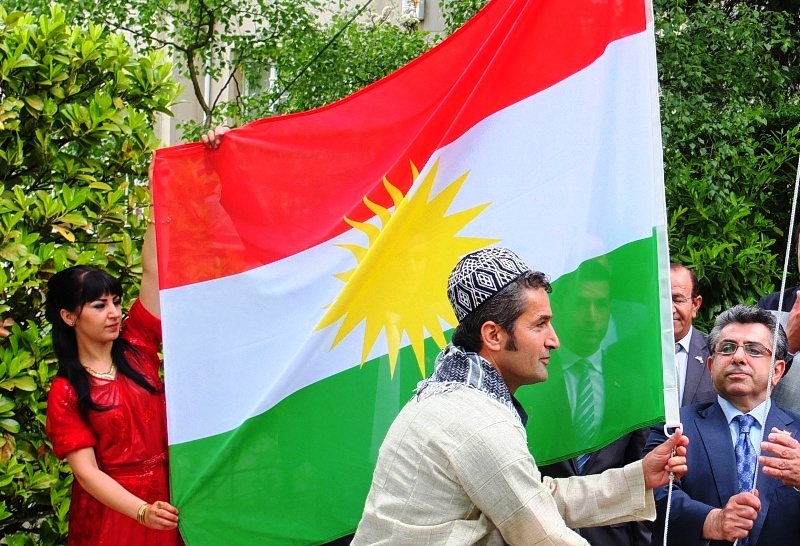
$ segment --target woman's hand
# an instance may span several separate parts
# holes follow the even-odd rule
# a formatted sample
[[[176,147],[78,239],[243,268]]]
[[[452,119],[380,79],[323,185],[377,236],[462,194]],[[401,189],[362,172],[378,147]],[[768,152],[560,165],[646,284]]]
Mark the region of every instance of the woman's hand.
[[[216,149],[220,146],[222,139],[223,135],[230,131],[230,128],[223,126],[219,126],[215,128],[210,130],[201,137],[202,142],[207,148],[212,149]]]
[[[149,504],[144,512],[142,523],[149,528],[160,530],[168,530],[176,528],[179,520],[178,515],[179,511],[175,507],[164,501],[156,501],[155,503]]]
[[[112,509],[128,516],[153,529],[166,530],[173,529],[177,526],[178,518],[178,510],[166,501],[157,501],[151,505],[130,492],[98,467],[94,450],[92,447],[80,449],[70,453],[66,457],[76,479],[87,492],[100,502]]]
[[[13,319],[9,317],[4,320],[0,325],[0,338],[6,338],[10,336],[11,332],[6,328],[10,328],[16,323]]]

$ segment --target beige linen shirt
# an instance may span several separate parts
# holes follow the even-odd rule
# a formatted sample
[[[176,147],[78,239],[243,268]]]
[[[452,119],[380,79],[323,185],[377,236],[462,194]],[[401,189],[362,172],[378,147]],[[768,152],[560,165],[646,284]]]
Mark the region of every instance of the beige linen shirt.
[[[586,541],[569,529],[655,518],[655,509],[652,492],[645,490],[641,461],[597,475],[554,479],[542,477],[527,447],[526,432],[509,409],[480,391],[461,385],[455,385],[449,390],[412,399],[402,410],[392,425],[381,447],[365,509],[353,542],[354,546],[379,544],[438,545],[587,545]]]

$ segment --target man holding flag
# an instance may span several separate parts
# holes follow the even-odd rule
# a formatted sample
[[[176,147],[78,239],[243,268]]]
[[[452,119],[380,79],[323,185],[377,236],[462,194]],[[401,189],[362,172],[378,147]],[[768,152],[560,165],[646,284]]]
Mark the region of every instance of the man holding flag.
[[[718,396],[714,400],[682,407],[680,415],[685,432],[699,443],[690,455],[692,473],[674,483],[669,515],[667,513],[668,487],[660,487],[655,492],[658,516],[653,526],[653,544],[663,544],[665,523],[669,517],[668,544],[674,546],[726,545],[738,539],[739,546],[767,546],[795,543],[800,529],[800,492],[795,488],[800,482],[800,445],[796,439],[800,431],[800,415],[775,404],[769,395],[785,373],[788,342],[785,333],[771,313],[756,307],[738,305],[721,313],[708,337],[710,355],[707,365]],[[660,445],[664,435],[654,426],[646,448]]]
[[[184,536],[194,546],[269,544],[318,544],[353,532],[362,514],[382,440],[416,384],[431,373],[434,358],[459,322],[440,285],[462,256],[502,241],[551,275],[556,319],[569,320],[564,302],[576,270],[589,261],[608,266],[614,340],[636,339],[632,349],[613,343],[624,377],[604,375],[603,406],[592,415],[597,432],[574,439],[573,412],[564,410],[564,382],[554,381],[568,351],[554,352],[545,377],[499,375],[510,396],[520,384],[540,383],[515,393],[529,413],[530,452],[541,465],[599,449],[628,432],[663,420],[665,388],[672,388],[660,363],[671,358],[672,336],[668,330],[668,261],[652,8],[644,0],[572,1],[493,0],[453,36],[398,72],[337,103],[312,111],[257,121],[231,132],[217,150],[194,144],[160,150],[155,157],[153,182],[167,378],[171,478]],[[523,465],[521,491],[551,496],[524,446],[524,432],[505,422],[513,437],[496,442],[498,453],[511,444]],[[502,348],[495,363],[512,373],[531,350]],[[450,393],[432,396],[433,383],[423,390],[419,405],[452,398]],[[485,534],[500,538],[504,525],[493,512]],[[564,323],[553,320],[565,347],[574,346]],[[439,511],[451,526],[468,515]],[[503,328],[509,332],[518,316],[514,313]],[[533,353],[550,353],[544,342]],[[516,419],[509,409],[498,417]]]
[[[551,324],[550,284],[543,272],[531,271],[517,255],[504,248],[487,248],[469,254],[460,260],[448,279],[448,297],[459,322],[451,344],[439,354],[433,374],[419,385],[416,394],[395,419],[381,447],[369,495],[353,544],[407,543],[490,544],[588,544],[569,528],[599,525],[631,520],[653,519],[656,510],[650,489],[667,483],[670,471],[682,476],[686,471],[686,447],[689,441],[679,431],[640,461],[598,475],[560,479],[542,478],[527,447],[525,428],[528,416],[513,395],[519,386],[546,381],[550,351],[558,348],[560,342]]]

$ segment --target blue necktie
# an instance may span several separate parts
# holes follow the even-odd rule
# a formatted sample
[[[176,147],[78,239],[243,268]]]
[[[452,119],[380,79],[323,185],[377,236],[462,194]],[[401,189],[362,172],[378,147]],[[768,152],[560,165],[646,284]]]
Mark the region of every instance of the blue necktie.
[[[585,359],[581,359],[576,363],[574,368],[578,377],[578,381],[576,387],[576,406],[574,412],[574,424],[579,434],[587,444],[593,441],[593,437],[595,432],[594,428],[595,412],[594,395],[589,374],[589,361]],[[579,474],[583,474],[583,470],[590,457],[590,454],[584,454],[577,457],[577,465]]]
[[[594,433],[595,410],[594,395],[589,374],[589,361],[585,359],[581,359],[574,365],[574,369],[577,376],[576,395],[574,414],[574,423],[579,433],[586,439],[593,437]]]
[[[755,419],[752,415],[743,414],[739,415],[734,418],[737,422],[739,426],[739,435],[735,447],[735,453],[737,469],[738,487],[739,493],[752,490],[754,476],[757,460],[756,455],[749,438],[749,433]],[[740,546],[749,546],[749,537],[738,541]]]

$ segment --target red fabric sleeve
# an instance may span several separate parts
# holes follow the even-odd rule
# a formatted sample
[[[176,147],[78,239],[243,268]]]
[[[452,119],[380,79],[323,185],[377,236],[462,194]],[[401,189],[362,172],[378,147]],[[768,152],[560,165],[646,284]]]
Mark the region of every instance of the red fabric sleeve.
[[[46,427],[46,432],[52,443],[55,454],[59,458],[63,458],[71,452],[88,447],[95,447],[97,440],[94,433],[88,424],[81,416],[78,407],[77,399],[74,389],[64,377],[55,377],[48,396]]]
[[[128,315],[123,324],[121,335],[139,351],[138,357],[131,359],[139,364],[147,374],[157,378],[160,365],[160,361],[158,353],[162,343],[161,320],[153,315],[142,305],[141,301],[137,299],[132,306]]]

